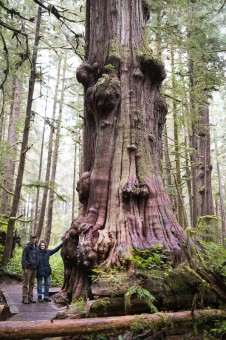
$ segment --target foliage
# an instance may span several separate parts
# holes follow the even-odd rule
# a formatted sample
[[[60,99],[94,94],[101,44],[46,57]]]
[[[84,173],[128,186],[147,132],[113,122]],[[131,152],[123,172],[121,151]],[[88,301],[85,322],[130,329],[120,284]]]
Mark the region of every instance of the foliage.
[[[16,276],[15,275],[21,279],[23,278],[23,272],[21,263],[22,253],[22,248],[18,248],[18,246],[15,250],[13,258],[11,258],[9,262],[4,268],[4,274],[12,276]]]
[[[111,282],[112,284],[113,285],[117,287],[119,285],[123,283],[124,278],[124,274],[122,268],[118,267],[119,268],[109,268],[109,270],[108,271],[104,271],[97,269],[92,269],[92,272],[96,274],[94,275],[92,275],[92,282],[97,282],[101,280],[105,280]]]
[[[197,227],[197,232],[196,234],[199,239],[210,242],[215,242],[219,244],[221,243],[222,239],[222,234],[220,224],[221,220],[216,216],[215,215],[211,216],[208,215],[204,216],[200,216],[198,220]]]
[[[73,308],[74,312],[80,313],[84,311],[85,303],[84,298],[82,297],[81,297],[74,299],[71,303],[71,307]]]
[[[210,270],[214,271],[226,278],[226,249],[218,244],[213,242],[209,242],[201,241],[201,244],[203,248],[202,257],[202,262],[204,266]]]
[[[136,295],[139,299],[144,299],[149,307],[152,313],[157,313],[158,311],[158,309],[154,306],[153,302],[155,301],[155,298],[150,292],[138,285],[132,285],[127,291],[125,294],[125,310],[131,303],[131,299],[132,295]]]
[[[135,266],[137,268],[143,269],[151,271],[155,269],[159,269],[166,270],[171,268],[171,262],[168,255],[169,255],[169,251],[165,249],[163,249],[158,243],[150,250],[145,250],[133,249],[132,254],[133,252],[132,262]]]
[[[59,251],[58,253],[57,253],[50,257],[50,264],[52,269],[51,280],[51,285],[54,286],[62,286],[63,282],[64,273],[64,269],[63,262]]]
[[[217,321],[214,326],[215,327],[210,330],[210,335],[213,335],[213,338],[211,339],[224,339],[226,334],[226,321]]]
[[[104,69],[107,71],[115,71],[115,69],[114,65],[110,64],[106,64],[108,65],[105,65]]]
[[[1,262],[4,249],[4,247],[1,243],[0,246],[0,264]]]

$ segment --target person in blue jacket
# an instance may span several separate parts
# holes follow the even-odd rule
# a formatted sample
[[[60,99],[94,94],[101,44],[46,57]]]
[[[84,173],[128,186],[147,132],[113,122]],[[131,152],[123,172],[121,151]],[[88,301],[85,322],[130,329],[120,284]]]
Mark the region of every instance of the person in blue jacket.
[[[52,250],[47,249],[47,245],[45,241],[41,240],[39,244],[38,258],[37,275],[36,274],[37,280],[37,286],[38,302],[50,302],[49,295],[50,279],[51,271],[51,267],[49,263],[49,260],[50,256],[57,252],[63,245],[63,243],[62,243]],[[44,301],[42,298],[42,282],[44,278]]]
[[[22,303],[27,304],[34,303],[36,302],[33,297],[33,291],[35,282],[36,272],[37,267],[39,258],[38,257],[38,252],[37,237],[35,234],[31,234],[30,237],[30,242],[26,244],[25,248],[23,249],[22,260],[22,265],[24,277],[23,281],[22,292],[23,297],[22,298]]]

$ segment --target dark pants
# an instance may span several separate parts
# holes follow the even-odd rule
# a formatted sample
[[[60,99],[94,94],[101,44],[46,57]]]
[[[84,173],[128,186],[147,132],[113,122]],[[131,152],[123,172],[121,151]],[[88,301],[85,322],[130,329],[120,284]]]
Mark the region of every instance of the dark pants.
[[[36,274],[36,269],[32,269],[28,268],[26,272],[24,270],[24,277],[22,289],[23,299],[27,298],[29,299],[33,299],[33,291],[35,282]]]

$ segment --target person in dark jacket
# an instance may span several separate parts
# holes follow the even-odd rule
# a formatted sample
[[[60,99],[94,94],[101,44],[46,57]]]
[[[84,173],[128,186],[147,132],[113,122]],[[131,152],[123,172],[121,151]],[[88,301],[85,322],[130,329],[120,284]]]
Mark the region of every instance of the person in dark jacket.
[[[23,250],[22,259],[22,266],[24,274],[23,284],[22,289],[22,303],[27,304],[36,302],[33,297],[33,292],[35,281],[36,274],[36,270],[38,263],[38,252],[37,237],[35,234],[31,234],[30,237],[30,241],[25,247]]]
[[[38,300],[39,302],[43,302],[42,295],[42,282],[44,278],[44,301],[46,302],[50,302],[49,295],[50,278],[51,272],[51,267],[49,263],[49,260],[50,256],[57,252],[64,245],[62,244],[58,245],[57,247],[52,250],[47,249],[47,245],[45,241],[41,240],[39,244],[38,260],[37,275],[37,286]]]

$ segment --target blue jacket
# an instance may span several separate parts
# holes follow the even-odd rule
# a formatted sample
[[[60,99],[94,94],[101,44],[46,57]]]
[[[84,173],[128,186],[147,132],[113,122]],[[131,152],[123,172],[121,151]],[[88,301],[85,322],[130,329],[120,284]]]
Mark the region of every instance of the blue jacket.
[[[36,277],[46,277],[50,275],[51,273],[51,267],[49,263],[49,260],[50,256],[57,252],[63,245],[64,244],[61,244],[52,250],[46,249],[43,251],[42,252],[39,248],[38,255],[38,264]]]
[[[23,251],[22,258],[22,266],[23,270],[27,269],[28,268],[32,269],[36,269],[38,264],[38,259],[39,261],[38,254],[39,249],[36,243],[34,246],[30,241],[25,247]]]

